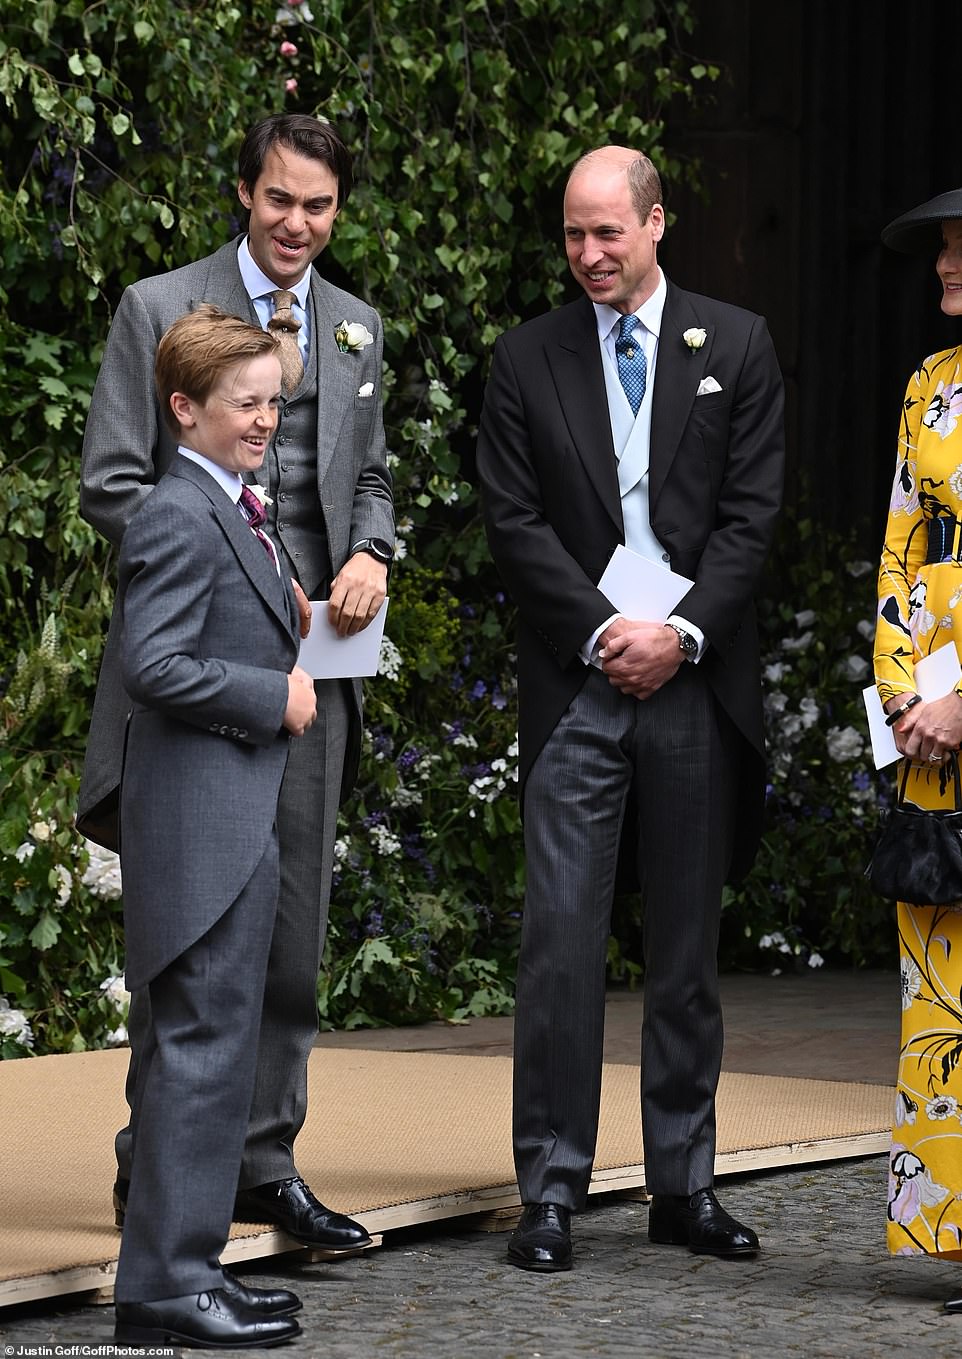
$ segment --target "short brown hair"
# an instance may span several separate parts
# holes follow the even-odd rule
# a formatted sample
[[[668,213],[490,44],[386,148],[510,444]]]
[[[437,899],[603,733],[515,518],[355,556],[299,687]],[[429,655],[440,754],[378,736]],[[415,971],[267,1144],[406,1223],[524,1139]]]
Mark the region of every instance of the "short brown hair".
[[[261,121],[248,131],[240,149],[238,160],[238,176],[251,195],[262,172],[265,156],[276,145],[281,145],[298,154],[327,165],[335,177],[338,185],[337,208],[342,208],[349,197],[353,184],[353,167],[351,154],[335,126],[325,119],[302,114],[276,114]]]
[[[178,390],[199,403],[204,403],[221,375],[232,366],[265,354],[276,353],[280,346],[274,335],[234,315],[226,313],[211,304],[202,304],[177,319],[163,335],[156,351],[154,377],[157,395],[165,421],[172,432],[177,433],[179,425],[170,407],[170,396]]]
[[[590,165],[595,160],[608,159],[606,152],[617,152],[625,157],[625,171],[633,207],[641,224],[645,225],[654,205],[663,203],[662,187],[659,175],[651,160],[643,153],[630,148],[606,146],[596,148],[582,156],[574,165],[569,175],[569,181],[580,170]]]

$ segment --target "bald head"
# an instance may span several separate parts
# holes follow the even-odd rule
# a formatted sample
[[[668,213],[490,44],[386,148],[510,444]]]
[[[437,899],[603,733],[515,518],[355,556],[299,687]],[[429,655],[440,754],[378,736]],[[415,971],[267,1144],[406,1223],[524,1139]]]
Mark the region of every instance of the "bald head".
[[[659,175],[650,159],[638,150],[617,145],[612,145],[593,149],[576,162],[569,175],[568,186],[580,175],[593,174],[600,176],[626,177],[633,207],[641,224],[646,223],[653,207],[662,203],[662,188]]]

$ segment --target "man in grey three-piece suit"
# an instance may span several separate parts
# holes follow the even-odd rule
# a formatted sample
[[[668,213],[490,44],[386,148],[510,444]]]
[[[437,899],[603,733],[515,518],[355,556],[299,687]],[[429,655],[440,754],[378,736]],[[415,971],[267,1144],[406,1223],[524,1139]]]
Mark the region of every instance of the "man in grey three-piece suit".
[[[279,426],[260,475],[269,496],[267,529],[278,550],[282,568],[301,585],[308,598],[330,598],[330,619],[344,635],[368,625],[384,599],[394,534],[392,500],[381,413],[382,331],[378,314],[365,303],[321,279],[311,266],[326,244],[353,182],[349,153],[332,125],[301,115],[276,115],[250,129],[240,151],[238,195],[249,214],[249,231],[205,259],[127,288],[116,311],[88,417],[83,453],[81,504],[85,517],[114,544],[175,455],[175,441],[159,421],[152,385],[153,356],[160,337],[177,317],[205,301],[263,326],[294,332],[303,373],[289,377]],[[237,1216],[276,1223],[303,1242],[335,1251],[356,1248],[369,1240],[364,1228],[320,1204],[297,1174],[292,1146],[305,1117],[307,1060],[317,1027],[316,982],[325,936],[338,802],[353,785],[360,743],[361,683],[318,681],[318,720],[292,753],[278,806],[281,888],[266,985],[255,1089],[238,1193]],[[116,844],[116,801],[127,707],[117,662],[119,619],[111,622],[92,720],[78,815],[79,829],[102,844]],[[129,1129],[117,1137],[118,1175],[114,1202],[121,1221],[129,1173]],[[135,1076],[146,997],[134,994],[129,1027]]]
[[[781,376],[763,318],[683,290],[664,277],[656,258],[665,223],[659,178],[648,158],[628,148],[604,147],[581,159],[569,177],[563,208],[568,266],[585,295],[502,336],[496,345],[481,423],[478,456],[490,550],[518,608],[519,727],[527,884],[518,977],[514,1056],[514,1150],[524,1211],[508,1252],[513,1265],[542,1272],[571,1268],[570,1213],[585,1203],[594,1157],[601,1085],[607,943],[620,843],[631,849],[645,893],[645,1008],[642,1045],[642,1113],[650,1240],[723,1256],[752,1255],[759,1247],[755,1232],[730,1218],[714,1196],[715,1096],[723,1047],[716,958],[723,882],[751,862],[760,831],[765,785],[758,645],[751,600],[773,535],[780,499],[783,455]],[[598,584],[619,545],[689,580],[675,613],[623,617]]]

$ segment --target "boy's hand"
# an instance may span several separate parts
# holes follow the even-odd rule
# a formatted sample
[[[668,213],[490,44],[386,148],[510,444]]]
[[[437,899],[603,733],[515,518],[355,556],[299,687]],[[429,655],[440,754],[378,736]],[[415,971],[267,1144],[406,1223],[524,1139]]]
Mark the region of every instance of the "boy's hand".
[[[313,678],[299,666],[295,666],[288,678],[288,701],[283,722],[283,726],[293,735],[301,737],[312,724],[316,716],[316,701]]]

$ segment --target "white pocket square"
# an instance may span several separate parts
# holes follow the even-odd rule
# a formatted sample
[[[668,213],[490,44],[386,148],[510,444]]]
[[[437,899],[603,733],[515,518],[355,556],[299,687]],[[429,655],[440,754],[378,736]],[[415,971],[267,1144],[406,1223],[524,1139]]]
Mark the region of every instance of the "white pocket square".
[[[696,394],[698,396],[718,392],[722,390],[720,384],[711,376],[707,376],[699,384]]]
[[[366,382],[359,387],[357,395],[362,398],[372,396],[374,392],[374,386],[372,382]]]

